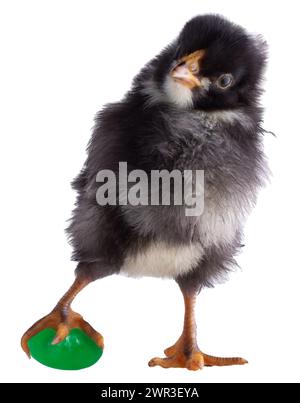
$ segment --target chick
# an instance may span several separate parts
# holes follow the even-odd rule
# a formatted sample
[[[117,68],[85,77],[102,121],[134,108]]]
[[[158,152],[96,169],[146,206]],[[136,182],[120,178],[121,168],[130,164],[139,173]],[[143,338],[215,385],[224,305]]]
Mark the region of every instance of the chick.
[[[260,37],[250,35],[242,28],[217,15],[202,15],[188,21],[177,38],[143,68],[133,81],[132,87],[122,101],[108,105],[98,113],[85,164],[73,184],[78,193],[77,202],[68,231],[74,252],[73,257],[78,263],[75,282],[50,314],[35,323],[24,335],[21,342],[24,351],[29,354],[28,339],[46,327],[56,328],[57,333],[53,343],[61,342],[73,327],[80,327],[103,348],[103,337],[69,307],[75,296],[92,281],[114,274],[123,274],[136,277],[149,276],[174,279],[178,284],[184,297],[185,313],[182,334],[173,346],[165,350],[165,357],[151,359],[148,366],[179,367],[195,370],[208,366],[242,365],[248,362],[241,358],[218,358],[203,353],[197,345],[194,309],[197,294],[205,287],[210,287],[222,279],[235,264],[234,256],[239,251],[245,220],[255,204],[259,188],[263,185],[267,176],[267,167],[262,146],[262,110],[259,104],[262,78],[266,62],[266,45]],[[200,214],[188,215],[184,205],[167,204],[131,203],[126,199],[131,188],[120,187],[120,163],[125,163],[129,174],[141,169],[149,180],[152,172],[204,172],[203,189],[203,207]],[[116,178],[117,202],[99,204],[99,172],[114,172]],[[174,196],[175,184],[166,192]],[[160,181],[158,191],[165,192]],[[112,189],[110,184],[106,190],[106,196]]]

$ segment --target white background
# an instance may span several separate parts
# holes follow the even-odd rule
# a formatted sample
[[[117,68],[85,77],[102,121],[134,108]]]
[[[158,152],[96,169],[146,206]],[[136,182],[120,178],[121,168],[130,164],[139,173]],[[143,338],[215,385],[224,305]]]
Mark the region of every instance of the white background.
[[[255,382],[299,381],[299,289],[300,285],[299,242],[299,89],[299,27],[297,1],[180,1],[176,0],[150,1],[31,1],[1,0],[0,14],[1,68],[0,79],[1,114],[0,129],[1,220],[1,319],[0,368],[1,380],[16,382]],[[266,108],[265,128],[276,132],[277,138],[266,134],[266,149],[273,174],[272,183],[261,193],[257,207],[246,227],[245,247],[239,259],[243,271],[232,274],[230,281],[211,290],[205,290],[198,299],[197,314],[200,347],[206,352],[218,355],[242,355],[250,361],[245,367],[206,368],[201,372],[174,369],[148,368],[146,362],[176,340],[181,330],[183,311],[181,295],[174,282],[151,279],[136,280],[115,276],[93,283],[76,300],[74,307],[105,337],[106,347],[101,361],[89,369],[73,372],[52,370],[26,358],[19,345],[20,336],[35,320],[48,313],[73,280],[74,263],[70,261],[70,248],[63,233],[76,196],[68,184],[82,166],[95,112],[108,102],[120,99],[141,67],[175,37],[186,21],[194,15],[207,12],[221,13],[250,30],[264,35],[270,45],[270,60],[263,102]]]

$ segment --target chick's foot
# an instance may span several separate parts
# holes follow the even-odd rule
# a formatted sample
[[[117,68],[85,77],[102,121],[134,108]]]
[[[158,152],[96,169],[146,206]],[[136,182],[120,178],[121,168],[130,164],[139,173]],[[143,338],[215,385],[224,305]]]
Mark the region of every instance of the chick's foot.
[[[29,339],[38,333],[46,328],[52,328],[56,331],[56,335],[53,340],[51,344],[57,344],[61,342],[69,334],[70,330],[74,328],[78,328],[85,332],[90,338],[94,340],[97,345],[103,349],[104,345],[102,335],[95,330],[89,323],[85,321],[81,315],[73,311],[69,308],[55,308],[52,312],[44,317],[38,321],[26,331],[22,337],[21,342],[22,349],[23,349],[30,359],[30,353],[29,349],[28,344]]]
[[[174,345],[168,348],[164,351],[167,358],[159,358],[157,357],[150,360],[148,365],[151,367],[158,366],[165,368],[186,368],[190,370],[197,370],[201,369],[205,366],[222,366],[243,365],[247,363],[245,359],[237,357],[230,358],[216,357],[205,354],[201,352],[197,346],[190,346],[187,344],[180,338]]]

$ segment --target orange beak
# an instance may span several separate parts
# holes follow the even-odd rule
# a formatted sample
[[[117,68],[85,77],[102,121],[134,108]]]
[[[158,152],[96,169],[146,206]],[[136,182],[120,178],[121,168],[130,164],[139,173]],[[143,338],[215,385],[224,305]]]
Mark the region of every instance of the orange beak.
[[[199,74],[201,61],[205,53],[205,51],[201,49],[181,58],[173,69],[172,68],[171,74],[172,78],[177,82],[191,89],[195,87],[201,87],[201,82],[197,76],[198,72]]]

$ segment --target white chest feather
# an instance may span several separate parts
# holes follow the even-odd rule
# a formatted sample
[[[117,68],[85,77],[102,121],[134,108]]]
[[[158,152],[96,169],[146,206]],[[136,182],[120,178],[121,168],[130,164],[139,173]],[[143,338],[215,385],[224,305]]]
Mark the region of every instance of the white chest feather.
[[[221,205],[207,198],[202,215],[197,218],[195,224],[195,232],[197,232],[201,243],[192,243],[187,245],[177,246],[169,245],[163,242],[154,242],[147,248],[141,251],[136,254],[127,256],[121,269],[121,273],[129,276],[136,277],[146,276],[168,278],[175,278],[188,272],[199,265],[204,256],[206,251],[213,247],[218,247],[227,245],[232,243],[237,233],[241,228],[250,208],[250,204],[245,202],[243,203],[232,200],[226,203],[224,199]],[[140,225],[143,221],[141,216],[139,221]],[[140,229],[137,225],[135,229]]]
[[[224,202],[219,206],[207,200],[203,213],[199,218],[197,229],[200,236],[201,242],[204,248],[209,248],[212,246],[218,246],[230,244],[243,224],[248,214],[247,210],[251,208],[245,202],[243,206],[232,202],[227,204]]]
[[[121,269],[121,273],[134,277],[146,276],[157,277],[174,278],[189,271],[196,266],[203,256],[203,247],[199,244],[193,244],[185,246],[171,246],[161,242],[162,243],[154,243],[144,250],[135,255],[127,256]]]

